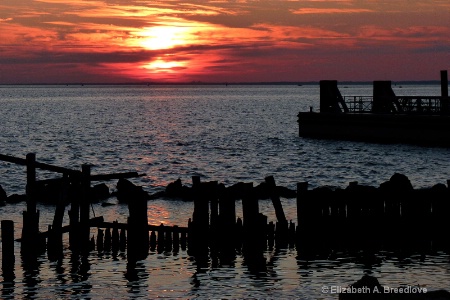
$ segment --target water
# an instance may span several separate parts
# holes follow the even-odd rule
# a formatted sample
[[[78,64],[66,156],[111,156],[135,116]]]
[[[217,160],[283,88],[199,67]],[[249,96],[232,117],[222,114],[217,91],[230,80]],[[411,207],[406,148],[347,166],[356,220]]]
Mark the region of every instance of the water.
[[[188,186],[192,175],[200,175],[203,181],[214,180],[230,185],[241,181],[259,183],[272,174],[278,184],[294,189],[297,182],[308,181],[311,187],[326,185],[344,187],[351,181],[377,186],[397,172],[407,175],[415,188],[427,187],[450,180],[449,149],[396,144],[390,145],[298,138],[297,112],[318,109],[319,86],[230,86],[0,86],[1,116],[0,153],[23,157],[29,152],[36,152],[38,161],[78,169],[85,163],[94,165],[92,174],[135,171],[146,175],[132,181],[151,193],[162,190],[170,182],[179,178]],[[158,297],[177,298],[272,298],[337,299],[336,295],[322,294],[321,287],[334,285],[347,286],[367,273],[377,276],[383,285],[395,287],[405,284],[437,289],[446,288],[450,279],[448,254],[440,253],[422,258],[418,256],[402,259],[387,254],[379,265],[360,265],[344,255],[332,260],[304,262],[297,259],[295,248],[265,253],[269,270],[261,274],[254,274],[245,265],[239,254],[232,265],[222,265],[211,262],[201,268],[184,250],[177,254],[152,252],[137,268],[139,280],[130,282],[125,278],[126,262],[124,254],[117,256],[91,254],[88,259],[88,271],[81,273],[70,259],[70,251],[66,249],[64,262],[59,266],[50,262],[43,256],[36,274],[26,274],[20,264],[20,255],[16,255],[16,278],[13,284],[3,283],[2,297],[6,299],[64,299],[93,298],[115,299],[136,298],[149,299]],[[187,219],[192,216],[192,202],[157,200],[148,203],[148,223],[186,226]],[[25,192],[25,168],[0,162],[1,184],[9,194]],[[117,220],[125,222],[128,211],[126,206],[118,205],[104,207],[96,203],[93,208],[96,215],[103,215],[107,221]],[[439,85],[405,86],[393,86],[397,95],[440,95]],[[0,218],[15,220],[16,236],[20,235],[21,217],[24,204],[0,206]],[[343,95],[371,95],[373,87],[362,85],[340,86]],[[41,231],[52,221],[54,207],[41,205]],[[287,218],[296,221],[295,200],[282,199]],[[260,201],[261,211],[275,221],[272,203]],[[38,171],[38,178],[51,178],[55,175]],[[241,216],[241,204],[237,201],[237,214]],[[111,189],[115,190],[115,182],[107,182]]]

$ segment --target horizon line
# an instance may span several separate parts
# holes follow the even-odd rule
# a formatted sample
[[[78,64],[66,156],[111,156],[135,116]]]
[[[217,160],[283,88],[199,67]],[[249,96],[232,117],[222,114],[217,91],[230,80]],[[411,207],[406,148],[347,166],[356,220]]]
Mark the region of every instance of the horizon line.
[[[61,83],[0,83],[0,86],[10,86],[45,85],[72,86],[76,86],[80,85],[82,86],[87,85],[91,86],[96,85],[145,85],[149,86],[154,85],[227,85],[295,85],[299,86],[304,85],[316,85],[320,83],[320,79],[319,81],[285,81],[263,82],[205,82],[201,81],[181,82],[120,82],[116,83],[100,82],[94,83],[90,82],[82,83],[84,82]],[[385,80],[397,84],[440,84],[440,80],[400,80],[402,81]],[[340,84],[371,84],[377,80],[371,81],[350,81],[336,81]]]

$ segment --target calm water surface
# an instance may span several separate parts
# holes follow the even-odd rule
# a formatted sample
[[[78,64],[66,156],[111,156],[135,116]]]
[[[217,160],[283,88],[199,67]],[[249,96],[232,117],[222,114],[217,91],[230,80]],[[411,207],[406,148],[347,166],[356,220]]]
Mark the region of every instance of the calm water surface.
[[[180,177],[184,184],[190,184],[191,175],[200,175],[204,181],[217,180],[228,185],[241,181],[259,183],[272,174],[278,184],[294,189],[297,182],[308,181],[312,187],[327,185],[344,187],[351,181],[377,186],[397,172],[407,175],[415,188],[432,186],[450,179],[450,150],[441,148],[426,148],[400,144],[388,145],[298,138],[297,112],[318,109],[319,86],[230,86],[0,86],[1,116],[0,153],[24,157],[27,152],[36,152],[38,161],[79,169],[84,162],[94,165],[92,173],[136,171],[147,175],[133,181],[151,192],[159,191],[168,183]],[[3,282],[1,294],[3,299],[122,299],[135,298],[150,299],[158,297],[191,299],[198,298],[226,298],[337,299],[336,295],[322,294],[321,287],[334,285],[347,286],[368,273],[377,276],[382,284],[394,287],[404,284],[425,287],[432,289],[448,288],[450,266],[449,257],[445,252],[423,257],[400,258],[386,254],[379,264],[369,266],[357,263],[343,254],[332,260],[300,261],[294,248],[266,251],[267,271],[256,274],[248,269],[240,254],[230,266],[211,261],[200,267],[184,250],[175,254],[152,252],[146,260],[138,263],[138,281],[126,280],[126,259],[124,253],[117,255],[91,253],[83,271],[74,264],[69,250],[65,249],[65,258],[61,265],[50,262],[43,255],[35,272],[25,272],[21,265],[19,249],[17,244],[15,282]],[[194,207],[189,202],[158,200],[148,202],[148,219],[151,224],[186,225]],[[0,161],[0,183],[8,193],[23,193],[25,188],[25,169]],[[105,207],[95,203],[93,210],[96,215],[103,215],[107,221],[118,220],[124,223],[129,212],[123,204]],[[440,95],[440,86],[393,86],[397,95]],[[14,219],[17,238],[20,233],[23,204],[0,207],[0,219]],[[341,86],[342,95],[372,95],[371,86]],[[40,205],[42,231],[52,222],[54,207]],[[295,200],[282,199],[287,218],[296,222]],[[270,202],[260,201],[261,211],[274,221],[275,216]],[[52,178],[53,174],[38,172],[38,178]],[[237,201],[237,215],[241,216],[241,203]],[[111,189],[115,190],[115,182],[107,182]]]

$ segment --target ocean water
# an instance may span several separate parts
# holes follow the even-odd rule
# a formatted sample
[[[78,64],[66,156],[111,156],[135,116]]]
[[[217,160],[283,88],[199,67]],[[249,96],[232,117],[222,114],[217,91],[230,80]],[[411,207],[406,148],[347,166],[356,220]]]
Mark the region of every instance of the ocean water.
[[[199,175],[203,181],[215,180],[230,185],[241,181],[259,184],[267,175],[274,175],[277,184],[294,189],[297,182],[307,181],[312,188],[325,185],[343,187],[352,181],[375,186],[387,180],[396,172],[406,174],[415,188],[427,187],[450,180],[450,149],[397,144],[391,145],[298,138],[297,112],[319,108],[319,85],[147,86],[81,86],[0,86],[0,153],[22,157],[31,152],[36,153],[37,161],[77,169],[84,163],[93,165],[92,174],[133,171],[146,175],[132,180],[150,193],[162,190],[170,182],[179,178],[188,186],[193,175]],[[248,269],[239,254],[232,265],[215,264],[210,260],[206,266],[199,266],[184,250],[176,254],[151,252],[147,259],[138,263],[138,281],[126,280],[126,259],[124,253],[117,255],[92,253],[88,258],[88,271],[80,272],[70,259],[70,251],[65,249],[65,258],[61,265],[50,262],[42,255],[35,273],[24,272],[16,254],[15,282],[2,282],[2,299],[124,299],[133,298],[152,299],[158,297],[190,299],[199,298],[337,299],[337,295],[322,293],[322,287],[346,286],[361,278],[363,274],[372,274],[379,278],[381,284],[393,287],[406,285],[426,287],[431,290],[447,288],[450,280],[450,263],[448,254],[438,253],[424,257],[416,256],[403,259],[386,255],[380,263],[369,266],[357,263],[348,257],[319,261],[300,261],[295,249],[280,249],[266,252],[267,271],[258,275]],[[148,202],[148,223],[186,226],[188,218],[192,217],[193,203],[161,199]],[[0,183],[8,194],[25,192],[25,167],[0,162]],[[120,204],[106,207],[94,203],[93,212],[109,221],[117,220],[124,222],[128,214],[127,207]],[[440,95],[440,85],[406,85],[393,87],[397,95]],[[11,219],[15,221],[16,236],[20,236],[23,204],[0,206],[0,219]],[[348,85],[340,87],[342,95],[371,95],[372,87],[368,85]],[[54,206],[39,205],[42,231],[46,229],[53,219]],[[281,199],[287,218],[296,222],[295,199]],[[260,210],[274,222],[275,216],[270,201],[260,201]],[[38,171],[38,179],[53,178],[54,174]],[[106,182],[114,191],[116,182]],[[237,214],[241,216],[240,204],[237,200]],[[107,200],[115,205],[116,199]]]

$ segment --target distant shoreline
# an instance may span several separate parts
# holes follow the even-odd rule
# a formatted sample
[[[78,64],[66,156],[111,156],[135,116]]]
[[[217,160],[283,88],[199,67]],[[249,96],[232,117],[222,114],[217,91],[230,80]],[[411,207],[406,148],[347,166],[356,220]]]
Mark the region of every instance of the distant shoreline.
[[[308,82],[222,82],[224,83],[218,82],[145,82],[101,83],[20,83],[10,84],[0,83],[0,86],[71,86],[123,86],[127,85],[144,86],[155,86],[168,85],[172,86],[181,85],[185,86],[196,85],[205,85],[209,86],[216,85],[222,86],[245,85],[294,85],[300,87],[304,85],[318,85],[320,81],[312,81]],[[436,80],[422,81],[390,81],[394,84],[409,85],[440,85],[440,81]],[[339,85],[369,85],[373,84],[373,81],[339,81]]]

